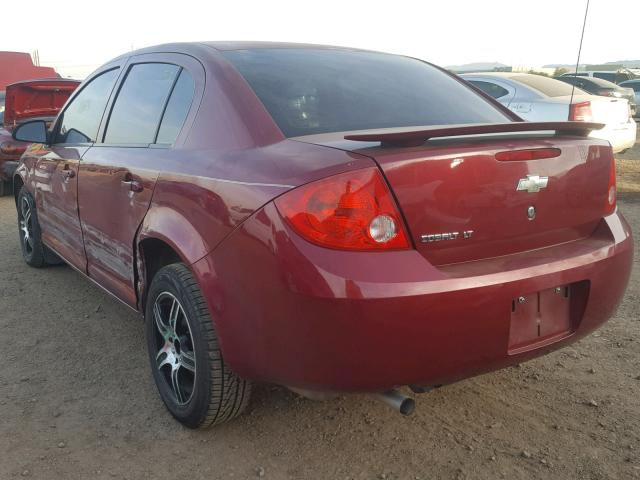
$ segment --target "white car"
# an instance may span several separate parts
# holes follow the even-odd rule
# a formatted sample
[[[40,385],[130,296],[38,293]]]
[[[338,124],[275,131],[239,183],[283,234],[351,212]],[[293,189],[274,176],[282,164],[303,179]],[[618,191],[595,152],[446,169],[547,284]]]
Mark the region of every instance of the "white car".
[[[636,105],[640,105],[640,91],[640,79],[633,79],[635,80],[630,80],[622,82],[619,85],[620,87],[631,88],[635,91],[634,92],[636,100]],[[640,107],[638,107],[638,116],[640,116]]]
[[[569,120],[595,122],[605,124],[605,128],[591,132],[590,136],[608,140],[612,146],[614,153],[622,152],[632,147],[636,141],[636,124],[631,116],[628,100],[620,98],[596,96],[561,81],[539,75],[520,73],[490,73],[473,73],[460,76],[501,103],[527,121],[554,121]]]

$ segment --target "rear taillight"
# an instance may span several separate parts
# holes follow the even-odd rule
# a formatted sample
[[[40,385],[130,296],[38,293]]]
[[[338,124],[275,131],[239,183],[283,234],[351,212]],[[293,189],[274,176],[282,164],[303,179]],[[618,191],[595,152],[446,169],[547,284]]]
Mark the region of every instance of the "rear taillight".
[[[570,111],[569,120],[576,121],[591,122],[593,119],[591,105],[590,101],[573,104],[570,107]]]
[[[21,143],[15,143],[11,141],[7,141],[0,144],[0,154],[15,157],[19,157],[25,152],[26,148],[25,144]]]
[[[607,196],[605,202],[605,214],[610,214],[614,212],[616,208],[617,196],[616,177],[615,162],[612,150],[613,149],[609,148],[610,166],[608,187],[607,192]]]
[[[401,215],[385,181],[377,168],[370,168],[337,175],[296,188],[275,200],[277,209],[295,231],[308,241],[329,248],[360,251],[375,250],[408,249],[410,246]]]
[[[529,149],[505,151],[496,153],[495,156],[496,160],[501,161],[523,161],[540,159],[553,158],[560,156],[561,150],[557,148],[537,148],[535,149]]]

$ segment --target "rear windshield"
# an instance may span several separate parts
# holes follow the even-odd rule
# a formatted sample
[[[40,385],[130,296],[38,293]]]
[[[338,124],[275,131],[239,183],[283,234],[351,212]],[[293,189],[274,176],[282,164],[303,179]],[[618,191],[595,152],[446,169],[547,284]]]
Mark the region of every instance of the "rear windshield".
[[[512,120],[470,88],[434,67],[418,60],[389,54],[329,49],[254,49],[222,52],[243,76],[263,103],[286,137],[292,137],[312,134],[380,128],[478,123],[504,123]]]
[[[572,95],[572,88],[573,90],[573,95],[588,94],[588,93],[565,82],[540,75],[528,74],[522,75],[514,75],[510,77],[512,80],[517,81],[530,87],[538,91],[548,97],[553,97],[568,96]]]

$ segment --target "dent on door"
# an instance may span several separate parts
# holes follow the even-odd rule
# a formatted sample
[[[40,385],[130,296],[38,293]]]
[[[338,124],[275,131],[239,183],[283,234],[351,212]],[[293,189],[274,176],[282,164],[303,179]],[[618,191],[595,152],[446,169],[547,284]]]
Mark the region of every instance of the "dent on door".
[[[143,167],[152,162],[145,159],[146,149],[129,149],[110,147],[96,147],[86,154],[81,164],[79,187],[79,207],[87,259],[87,271],[89,276],[126,303],[135,308],[137,301],[134,283],[134,252],[133,248],[135,235],[149,206],[158,171]]]

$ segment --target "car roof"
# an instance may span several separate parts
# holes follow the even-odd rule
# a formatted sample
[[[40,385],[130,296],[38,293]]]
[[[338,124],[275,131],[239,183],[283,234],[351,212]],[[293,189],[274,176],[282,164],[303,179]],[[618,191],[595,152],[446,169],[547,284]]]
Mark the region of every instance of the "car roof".
[[[319,44],[280,42],[258,41],[207,41],[202,43],[218,50],[223,51],[237,50],[256,49],[282,49],[286,48],[299,49],[321,49],[344,50],[363,50],[354,48]]]
[[[563,83],[567,86],[567,83],[551,77],[544,76],[522,72],[479,72],[459,75],[464,78],[491,79],[503,79],[507,83],[516,84],[521,93],[524,90],[538,98],[553,98],[556,96],[551,96],[540,88],[539,83],[536,87],[536,82],[546,82],[550,81]],[[575,95],[590,95],[589,93],[575,86]],[[530,82],[523,81],[523,78],[530,78]]]
[[[602,73],[621,74],[626,74],[628,73],[622,70],[581,70],[583,71],[579,71],[579,73],[583,72],[584,73]]]
[[[608,88],[617,88],[616,84],[607,80],[596,77],[587,77],[571,75],[563,75],[562,78],[577,78],[583,81],[590,82],[601,87]],[[557,78],[560,79],[560,77]]]
[[[201,41],[199,42],[180,42],[161,44],[143,48],[122,54],[114,58],[108,63],[128,57],[142,54],[153,53],[163,53],[174,52],[190,54],[197,56],[198,52],[202,53],[204,47],[221,51],[225,51],[255,49],[283,49],[287,48],[294,49],[320,49],[350,51],[372,52],[371,50],[359,49],[347,47],[302,43],[278,42],[254,41]]]
[[[530,74],[518,72],[469,72],[465,73],[462,73],[459,75],[463,77],[468,76],[483,76],[499,78],[511,78],[518,75],[530,75]]]

